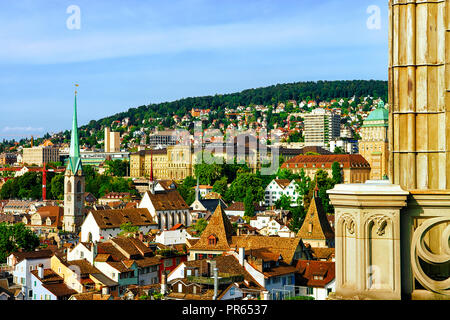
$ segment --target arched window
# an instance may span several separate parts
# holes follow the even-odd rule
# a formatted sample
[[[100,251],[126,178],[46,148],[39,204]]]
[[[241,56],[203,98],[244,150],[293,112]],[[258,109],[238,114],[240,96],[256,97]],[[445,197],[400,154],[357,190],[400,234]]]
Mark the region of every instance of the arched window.
[[[72,191],[71,183],[69,180],[67,183],[66,190],[67,188],[67,193],[71,193]]]
[[[81,193],[82,191],[81,181],[78,181],[77,184],[77,193]]]

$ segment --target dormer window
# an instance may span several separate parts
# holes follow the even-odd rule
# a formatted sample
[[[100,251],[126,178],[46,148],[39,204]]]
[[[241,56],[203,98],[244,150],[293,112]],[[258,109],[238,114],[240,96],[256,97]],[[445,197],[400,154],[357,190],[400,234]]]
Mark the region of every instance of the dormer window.
[[[208,238],[208,245],[215,246],[217,242],[217,238],[213,235],[210,235]]]

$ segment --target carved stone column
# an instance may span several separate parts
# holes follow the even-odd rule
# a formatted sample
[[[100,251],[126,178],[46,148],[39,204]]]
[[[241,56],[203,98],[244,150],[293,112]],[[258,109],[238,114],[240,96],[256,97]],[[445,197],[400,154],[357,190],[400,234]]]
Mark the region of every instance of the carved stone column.
[[[372,299],[401,299],[400,218],[401,210],[405,205],[409,193],[403,190],[397,185],[393,185],[388,181],[369,181],[364,184],[346,184],[338,185],[333,189],[328,191],[331,202],[335,208],[336,255],[336,297],[351,298],[355,296]]]

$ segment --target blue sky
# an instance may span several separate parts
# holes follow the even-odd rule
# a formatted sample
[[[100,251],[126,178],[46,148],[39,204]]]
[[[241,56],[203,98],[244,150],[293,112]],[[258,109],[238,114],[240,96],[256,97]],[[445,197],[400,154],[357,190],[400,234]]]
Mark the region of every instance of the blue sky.
[[[176,100],[180,98],[240,91],[245,89],[297,81],[370,79],[387,80],[388,45],[387,41],[388,9],[386,0],[196,0],[144,1],[140,0],[112,1],[17,0],[0,2],[0,139],[10,139],[69,129],[71,125],[74,83],[79,83],[78,112],[79,125],[145,104]],[[366,23],[371,14],[366,11],[371,4],[381,8],[381,29],[369,29]],[[66,8],[74,4],[80,8],[80,29],[70,30],[65,23],[72,15]]]

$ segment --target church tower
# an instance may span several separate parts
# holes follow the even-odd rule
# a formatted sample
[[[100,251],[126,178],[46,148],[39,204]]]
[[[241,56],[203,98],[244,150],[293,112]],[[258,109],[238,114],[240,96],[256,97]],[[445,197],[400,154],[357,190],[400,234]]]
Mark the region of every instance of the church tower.
[[[64,214],[63,227],[65,231],[72,232],[79,232],[79,229],[83,221],[84,216],[83,212],[84,202],[85,182],[85,178],[83,174],[80,153],[77,122],[77,91],[75,91],[75,97],[73,121],[69,158],[65,173],[64,186]]]

